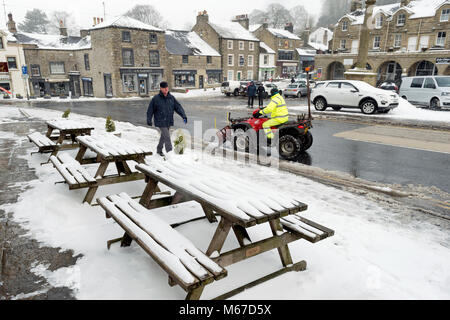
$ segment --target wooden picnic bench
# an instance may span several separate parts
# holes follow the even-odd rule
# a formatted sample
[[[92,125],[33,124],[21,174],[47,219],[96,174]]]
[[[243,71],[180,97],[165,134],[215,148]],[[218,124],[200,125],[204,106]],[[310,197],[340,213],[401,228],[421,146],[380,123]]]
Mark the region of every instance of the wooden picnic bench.
[[[133,181],[145,179],[145,175],[135,170],[131,170],[127,161],[134,161],[138,163],[144,163],[146,155],[153,155],[149,149],[139,146],[132,142],[118,137],[109,133],[91,136],[79,136],[75,139],[78,141],[80,148],[75,159],[67,155],[59,156],[51,156],[50,160],[69,186],[69,190],[88,188],[86,195],[83,202],[91,203],[96,192],[100,186]],[[89,164],[100,164],[94,175],[89,174],[82,166]],[[118,174],[106,175],[108,167],[110,163],[115,163]],[[88,149],[95,153],[97,157],[89,158],[84,158]]]
[[[180,203],[193,200],[201,204],[206,217],[211,223],[217,221],[216,215],[220,216],[220,221],[205,254],[213,261],[217,263],[223,268],[271,250],[277,249],[284,269],[272,276],[274,277],[284,272],[293,271],[302,271],[306,269],[306,261],[301,261],[294,266],[288,245],[290,243],[302,239],[315,243],[334,235],[334,231],[302,217],[299,212],[307,210],[307,205],[295,198],[281,193],[270,187],[264,187],[231,174],[193,161],[160,161],[156,159],[148,159],[146,163],[137,165],[136,169],[146,175],[147,186],[140,200],[140,205],[147,208],[153,208],[153,198],[160,182],[177,192],[172,198],[172,204]],[[247,230],[252,226],[266,224],[271,228],[272,237],[255,242],[251,240]],[[227,252],[222,252],[223,245],[231,230],[233,230],[240,247]],[[125,234],[122,240],[122,246],[128,246],[134,238],[125,230]]]
[[[127,194],[123,193],[122,194],[110,196],[98,199],[98,202],[105,211],[108,217],[112,217],[126,232],[135,241],[169,274],[169,283],[171,286],[178,285],[184,289],[187,293],[186,299],[189,300],[199,299],[205,286],[216,280],[219,280],[227,276],[227,271],[199,250],[187,239],[179,233],[168,224],[156,216],[152,214],[152,210],[148,210],[132,199]]]

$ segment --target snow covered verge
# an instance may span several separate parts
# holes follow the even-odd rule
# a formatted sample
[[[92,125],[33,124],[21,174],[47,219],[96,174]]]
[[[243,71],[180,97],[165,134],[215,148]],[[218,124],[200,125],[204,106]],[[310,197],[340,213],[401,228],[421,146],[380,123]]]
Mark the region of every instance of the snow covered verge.
[[[439,111],[420,108],[413,105],[403,98],[399,98],[400,103],[398,107],[392,110],[387,114],[381,114],[365,115],[358,109],[341,109],[341,111],[331,111],[328,109],[324,112],[316,111],[313,105],[311,106],[312,112],[315,115],[339,116],[344,115],[355,117],[359,117],[364,120],[369,119],[378,119],[376,120],[384,119],[389,120],[410,121],[421,122],[419,123],[427,122],[447,124],[450,129],[450,111],[441,110]],[[295,106],[293,107],[289,107],[289,111],[293,113],[305,113],[309,110],[307,106]]]
[[[326,186],[298,176],[273,169],[210,157],[188,150],[184,156],[175,156],[174,160],[195,159],[259,184],[263,190],[272,188],[301,198],[309,207],[303,216],[335,230],[336,235],[317,244],[300,241],[289,244],[294,262],[306,259],[309,269],[300,273],[289,273],[237,295],[234,299],[450,299],[450,248],[449,227],[443,222],[433,223],[409,216],[402,208],[384,209],[378,204],[358,195]],[[39,166],[48,155],[27,155],[28,166],[35,169],[39,179],[28,183],[31,187],[21,195],[17,203],[0,205],[0,209],[13,213],[13,218],[29,231],[29,235],[46,245],[74,250],[75,254],[82,254],[76,265],[50,272],[46,264],[37,261],[31,271],[45,277],[54,287],[65,286],[74,289],[77,299],[183,299],[186,293],[177,287],[171,288],[167,283],[167,274],[135,243],[128,249],[114,244],[109,252],[106,247],[106,241],[123,235],[123,230],[111,220],[106,220],[102,208],[81,204],[86,190],[69,191],[67,185],[54,183],[63,179],[51,165]],[[202,299],[210,299],[281,268],[281,263],[277,251],[273,250],[227,268],[229,276],[206,287]],[[202,220],[176,228],[201,250],[205,251],[218,225]],[[155,149],[159,136],[155,130],[117,121],[115,125],[125,139]],[[125,192],[132,196],[142,195],[145,185],[143,181],[100,187],[96,197]],[[176,210],[169,217],[167,209],[159,209],[156,214],[170,223],[202,215],[201,207],[192,202],[190,210],[180,212]],[[69,118],[92,124],[97,132],[104,131],[105,119],[71,114]],[[61,112],[46,110],[26,109],[26,113],[35,118],[47,120],[61,117]],[[0,107],[0,119],[4,122],[16,122],[21,115],[17,108]],[[268,224],[249,228],[249,235],[255,242],[271,235]],[[231,235],[225,243],[224,250],[235,248],[239,244]],[[15,136],[23,144],[28,144],[26,137]],[[0,131],[0,138],[12,135]],[[91,173],[97,166],[87,166]],[[73,156],[76,151],[65,151]],[[31,152],[36,148],[29,143]]]

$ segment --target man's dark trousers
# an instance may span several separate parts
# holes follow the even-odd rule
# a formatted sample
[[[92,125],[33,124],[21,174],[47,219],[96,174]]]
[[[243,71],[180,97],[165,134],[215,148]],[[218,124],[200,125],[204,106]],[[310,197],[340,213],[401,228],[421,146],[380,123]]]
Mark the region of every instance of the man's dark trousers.
[[[168,127],[162,127],[158,129],[160,129],[161,135],[159,143],[157,147],[157,153],[161,155],[164,145],[167,153],[171,152],[173,148],[172,145],[170,137],[170,132]]]

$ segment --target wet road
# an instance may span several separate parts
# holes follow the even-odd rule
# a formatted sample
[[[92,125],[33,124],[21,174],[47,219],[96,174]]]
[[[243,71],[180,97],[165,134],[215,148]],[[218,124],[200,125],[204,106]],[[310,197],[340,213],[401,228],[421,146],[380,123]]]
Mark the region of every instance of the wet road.
[[[396,137],[399,143],[383,142],[379,143],[364,141],[352,140],[347,137],[340,137],[341,133],[356,130],[355,136],[359,130],[369,127],[374,128],[371,133],[389,136],[393,134],[388,129],[381,126],[373,127],[366,124],[338,121],[315,120],[313,129],[314,143],[311,149],[298,160],[303,163],[324,169],[345,172],[353,176],[372,181],[391,184],[434,186],[446,192],[450,192],[450,157],[448,153],[414,149],[409,146]],[[210,128],[214,128],[214,119],[217,119],[217,129],[227,125],[226,116],[227,111],[232,111],[232,117],[246,116],[250,112],[242,109],[246,104],[246,100],[242,98],[213,97],[211,98],[178,98],[185,109],[189,119],[187,129],[193,133],[195,121],[201,121],[203,131]],[[132,123],[138,125],[146,126],[146,111],[149,100],[129,101],[87,102],[82,101],[62,103],[50,102],[35,103],[34,106],[65,111],[68,107],[75,113],[101,117],[111,116],[115,119]],[[438,132],[420,129],[424,137],[428,134],[434,134],[442,145],[447,143],[448,136],[444,132],[441,139]],[[305,104],[304,99],[287,99],[288,106]],[[175,127],[186,128],[179,116],[175,115]]]

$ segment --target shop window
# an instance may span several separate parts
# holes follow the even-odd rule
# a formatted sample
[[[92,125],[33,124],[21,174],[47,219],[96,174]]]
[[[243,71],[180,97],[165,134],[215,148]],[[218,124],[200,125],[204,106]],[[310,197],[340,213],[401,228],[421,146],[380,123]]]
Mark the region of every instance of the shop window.
[[[157,34],[150,34],[150,44],[157,44]]]
[[[122,49],[122,53],[123,63],[124,66],[134,66],[134,58],[133,49]]]
[[[65,74],[65,71],[64,62],[51,62],[49,63],[50,67],[50,73],[53,74]]]
[[[221,83],[221,72],[207,72],[207,80],[208,84],[214,84]]]
[[[136,92],[137,88],[137,75],[133,74],[125,74],[122,76],[123,84],[123,91],[126,92]]]
[[[54,83],[50,83],[50,95],[53,96],[59,96],[63,95],[68,96],[69,94],[69,83],[67,82],[58,82]]]
[[[180,74],[182,75],[175,74],[174,77],[175,87],[195,87],[195,75],[193,74]]]
[[[159,88],[162,77],[162,75],[160,74],[151,74],[150,77],[150,81],[149,85],[151,90],[158,90]]]
[[[130,31],[122,31],[122,42],[131,42],[131,35]]]
[[[7,57],[8,68],[11,69],[17,69],[17,65],[16,58],[14,57]]]
[[[150,51],[150,67],[158,67],[160,66],[160,62],[159,51]]]
[[[34,77],[40,77],[41,75],[40,70],[40,66],[38,65],[31,65],[31,76]]]

